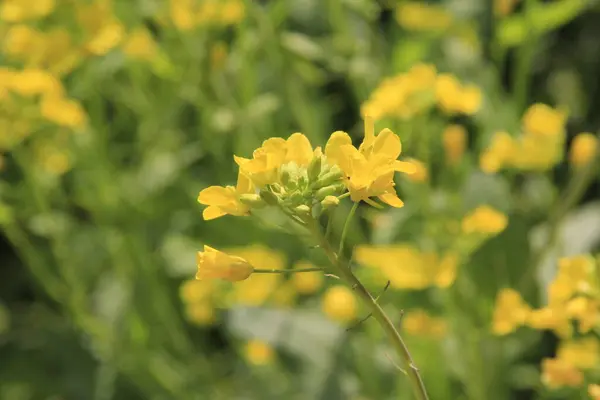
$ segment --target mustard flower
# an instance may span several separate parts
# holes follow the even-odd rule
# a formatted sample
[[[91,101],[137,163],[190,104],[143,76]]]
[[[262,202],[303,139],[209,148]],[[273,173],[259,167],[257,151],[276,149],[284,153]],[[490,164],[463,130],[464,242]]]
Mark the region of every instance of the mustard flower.
[[[42,18],[50,14],[54,9],[56,5],[56,0],[38,0],[34,1],[26,0],[4,0],[0,5],[0,20],[13,23],[28,20],[34,20]]]
[[[508,219],[506,215],[486,205],[478,207],[465,216],[462,221],[462,231],[467,234],[477,234],[494,235],[503,231],[506,227],[508,223]]]
[[[322,300],[322,308],[324,313],[333,320],[345,323],[345,322],[349,322],[356,318],[357,310],[357,302],[352,290],[345,286],[337,285],[328,289],[325,293]]]
[[[442,134],[442,141],[447,164],[452,165],[458,164],[462,157],[465,151],[467,143],[467,133],[464,127],[460,125],[449,125],[444,130]]]
[[[195,278],[199,280],[210,279],[221,279],[233,282],[240,281],[248,279],[254,270],[253,266],[247,261],[240,257],[227,254],[205,245],[203,252],[197,252],[197,264],[198,270]]]
[[[581,339],[562,341],[558,349],[556,358],[560,359],[570,364],[579,369],[585,370],[594,368],[598,366],[600,361],[600,344],[597,338],[592,336],[588,336]]]
[[[581,385],[584,381],[584,377],[583,373],[571,364],[564,360],[555,358],[547,358],[542,361],[542,382],[547,386],[551,388],[558,388],[566,386],[569,387],[576,387]]]
[[[410,158],[406,161],[409,162],[415,167],[415,172],[406,176],[410,181],[418,183],[426,182],[429,177],[429,171],[426,165],[422,162],[418,160]]]
[[[395,191],[393,178],[396,171],[409,174],[414,173],[416,169],[413,164],[397,160],[401,152],[401,142],[398,136],[388,129],[384,129],[375,137],[372,118],[366,117],[365,122],[365,137],[358,150],[354,147],[348,134],[340,131],[334,132],[326,145],[325,152],[328,160],[339,166],[345,176],[344,182],[350,193],[351,199],[356,202],[363,200],[371,205],[378,206],[370,197],[377,197],[385,203],[394,207],[401,207],[405,204],[399,199]]]
[[[40,108],[41,115],[48,120],[58,125],[73,128],[80,128],[85,124],[87,117],[81,105],[76,101],[59,96],[48,95],[44,97],[41,103]]]
[[[409,1],[400,3],[397,8],[395,14],[397,22],[404,28],[411,31],[430,32],[441,32],[446,30],[452,25],[452,16],[442,7],[434,5],[429,5],[422,2]]]
[[[588,393],[592,400],[600,400],[600,385],[596,384],[591,384],[589,385],[588,386]]]
[[[593,133],[580,133],[574,138],[570,148],[569,156],[569,160],[572,166],[579,167],[588,164],[594,158],[598,151],[598,138]]]
[[[505,335],[514,331],[520,326],[526,323],[530,312],[530,308],[523,300],[518,292],[512,289],[502,289],[498,294],[494,311],[492,332],[497,335]]]
[[[275,354],[272,347],[266,343],[262,341],[254,339],[250,341],[245,345],[244,350],[244,354],[247,361],[251,364],[258,366],[262,366],[270,364],[274,361]]]
[[[298,293],[306,295],[315,293],[322,287],[324,282],[324,278],[323,274],[318,272],[314,273],[310,272],[311,273],[298,273],[292,274],[291,279],[293,286]],[[315,266],[309,262],[303,261],[295,263],[294,268],[297,269],[314,268]]]
[[[155,57],[158,51],[158,46],[148,30],[144,28],[137,28],[131,32],[125,40],[122,49],[126,55],[134,59],[148,61]]]
[[[539,136],[556,136],[560,134],[564,131],[564,126],[566,122],[567,114],[563,111],[554,109],[547,105],[539,103],[536,103],[529,107],[525,114],[524,114],[522,122],[524,132]]]
[[[546,307],[539,309],[531,310],[526,323],[530,328],[541,330],[551,330],[561,337],[569,337],[572,332],[572,327],[566,310],[562,307],[552,306],[554,307]]]
[[[243,174],[239,173],[236,187],[230,186],[223,187],[219,186],[211,186],[203,190],[199,194],[198,199],[198,203],[209,206],[203,212],[203,219],[210,220],[226,215],[243,216],[248,215],[250,207],[242,202],[242,197],[246,194],[256,194],[251,181]]]

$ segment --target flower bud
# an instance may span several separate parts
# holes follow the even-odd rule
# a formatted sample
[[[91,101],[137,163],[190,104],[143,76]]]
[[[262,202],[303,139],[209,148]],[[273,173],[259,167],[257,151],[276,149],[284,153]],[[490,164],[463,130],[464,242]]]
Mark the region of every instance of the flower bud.
[[[308,176],[309,181],[316,181],[318,178],[321,172],[322,161],[322,157],[318,156],[314,156],[309,165],[307,170]]]
[[[199,280],[210,279],[223,279],[233,282],[245,280],[254,272],[253,266],[247,261],[240,257],[230,255],[205,245],[203,252],[197,252],[197,264],[198,270],[195,278]]]
[[[297,215],[304,217],[310,216],[311,214],[311,209],[309,206],[305,205],[296,206],[294,210]]]
[[[339,198],[331,195],[327,195],[321,202],[321,205],[324,211],[325,210],[335,208],[340,202]]]
[[[262,199],[260,195],[256,194],[241,194],[239,200],[240,198],[240,202],[252,208],[262,208],[266,206],[266,202]]]
[[[260,193],[260,198],[267,204],[272,206],[276,206],[279,202],[278,198],[275,194],[270,191],[266,190],[261,190]]]
[[[335,166],[333,167],[332,167],[330,171],[323,175],[319,178],[315,185],[317,187],[322,187],[327,186],[340,180],[343,176],[343,174],[339,167]]]
[[[333,196],[337,194],[342,193],[345,187],[341,182],[337,184],[323,187],[316,192],[315,195],[316,199],[320,201],[321,200],[328,196]]]
[[[304,202],[304,198],[302,194],[301,193],[296,191],[297,192],[293,192],[287,200],[289,203],[290,204],[294,205],[303,203]]]

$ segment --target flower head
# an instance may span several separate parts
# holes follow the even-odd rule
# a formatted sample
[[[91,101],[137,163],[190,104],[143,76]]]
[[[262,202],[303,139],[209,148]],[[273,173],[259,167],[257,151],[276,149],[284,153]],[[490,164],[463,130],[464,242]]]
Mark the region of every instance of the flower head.
[[[526,322],[530,312],[530,308],[523,300],[518,292],[512,289],[502,289],[498,294],[494,311],[493,324],[493,332],[497,335],[505,335],[514,331]]]
[[[584,380],[583,373],[571,364],[564,360],[555,358],[553,359],[547,358],[542,361],[542,380],[544,384],[551,388],[557,388],[565,386],[576,387],[582,384]]]
[[[588,164],[595,156],[598,150],[598,138],[594,135],[590,133],[579,133],[574,139],[571,145],[569,156],[569,160],[572,165],[578,167]]]
[[[597,338],[590,336],[577,340],[573,340],[563,341],[559,347],[557,353],[557,358],[562,360],[580,369],[584,370],[594,368],[600,363],[600,344]]]
[[[266,365],[270,364],[273,360],[275,355],[272,347],[266,343],[262,341],[254,339],[250,341],[245,345],[244,352],[245,357],[248,362],[254,365]]]
[[[351,290],[345,286],[337,285],[328,289],[323,298],[322,303],[322,309],[327,316],[336,321],[343,322],[347,322],[351,321],[356,317],[357,311],[357,302],[355,297]]]
[[[245,280],[250,277],[254,270],[253,266],[247,261],[240,257],[230,255],[205,245],[203,252],[197,252],[197,264],[198,270],[195,278],[199,280],[208,279],[224,279],[232,282]]]
[[[508,223],[507,216],[486,205],[478,207],[463,218],[462,227],[463,232],[467,234],[471,234],[475,233],[480,234],[494,235],[503,231],[506,227]]]
[[[242,195],[247,194],[255,194],[252,182],[243,174],[239,173],[236,187],[230,186],[223,187],[221,186],[212,186],[205,189],[200,192],[198,198],[198,203],[209,206],[203,212],[203,218],[206,220],[211,220],[226,215],[243,216],[248,214],[250,207],[242,202]]]
[[[357,202],[362,200],[372,205],[376,204],[369,198],[377,197],[385,203],[395,207],[402,207],[403,203],[396,195],[393,178],[396,171],[407,173],[414,173],[416,169],[413,164],[396,160],[401,153],[401,141],[390,129],[384,129],[375,137],[372,118],[365,117],[365,137],[358,150],[354,147],[348,134],[340,131],[334,132],[326,145],[325,152],[328,160],[339,166],[345,176],[345,184],[349,191],[352,200]]]

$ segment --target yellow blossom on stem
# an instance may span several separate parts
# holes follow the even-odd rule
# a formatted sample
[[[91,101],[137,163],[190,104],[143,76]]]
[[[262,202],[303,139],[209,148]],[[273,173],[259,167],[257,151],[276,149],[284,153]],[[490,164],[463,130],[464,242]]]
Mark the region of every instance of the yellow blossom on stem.
[[[558,349],[556,358],[564,361],[574,366],[575,367],[583,370],[595,368],[599,365],[600,357],[600,344],[597,338],[591,336],[580,339],[564,341],[561,343]]]
[[[579,386],[583,383],[584,379],[583,373],[570,363],[560,359],[551,359],[547,358],[542,361],[542,382],[547,386],[551,388],[559,388],[564,386],[575,387]]]
[[[244,352],[245,357],[248,362],[254,365],[258,366],[262,366],[270,364],[274,361],[275,354],[272,347],[266,343],[262,341],[254,339],[250,341],[245,345]]]
[[[498,172],[501,169],[509,165],[516,150],[516,144],[514,139],[506,132],[501,131],[495,133],[492,138],[489,146],[482,154],[479,161],[480,167],[483,171],[490,174]]]
[[[415,172],[416,168],[413,164],[397,160],[401,152],[401,142],[398,136],[388,129],[384,129],[375,137],[372,118],[365,117],[365,137],[358,150],[354,147],[348,134],[340,131],[333,133],[326,146],[325,151],[328,161],[335,163],[341,169],[345,176],[344,182],[350,193],[351,199],[356,202],[364,201],[371,205],[378,206],[370,197],[377,197],[383,202],[394,207],[401,207],[405,204],[399,199],[394,188],[393,176],[396,171],[410,174]]]
[[[462,221],[462,231],[467,234],[479,234],[494,235],[503,231],[506,227],[508,223],[508,219],[506,215],[486,205],[478,207],[465,216]]]
[[[148,30],[144,28],[138,28],[133,30],[126,39],[123,45],[123,52],[128,56],[134,59],[141,60],[151,60],[157,53],[157,44]]]
[[[544,308],[532,310],[529,315],[527,322],[527,325],[534,329],[543,330],[551,330],[561,337],[568,337],[571,335],[572,331],[571,323],[565,310],[561,307],[544,307]]]
[[[598,151],[598,139],[595,134],[587,133],[580,133],[574,138],[570,148],[569,157],[569,161],[572,166],[579,167],[588,164],[594,158]]]
[[[356,317],[357,311],[357,302],[355,297],[351,290],[348,287],[340,285],[336,285],[328,289],[325,293],[322,300],[322,308],[324,313],[333,320],[345,323],[352,321]]]
[[[502,289],[497,296],[493,319],[493,325],[492,330],[495,335],[505,335],[513,332],[527,321],[530,312],[530,308],[523,300],[518,292],[512,289]]]
[[[600,385],[596,384],[590,384],[588,387],[588,393],[592,400],[600,400]]]
[[[9,89],[22,96],[27,97],[42,95],[49,95],[58,96],[62,95],[64,91],[61,82],[54,76],[46,71],[40,69],[32,68],[30,69],[26,69],[14,73],[11,80],[9,82]]]
[[[221,279],[233,282],[240,281],[248,279],[254,270],[253,266],[247,261],[240,257],[230,255],[205,245],[203,252],[197,252],[197,264],[198,270],[195,278],[199,280],[208,279]]]
[[[41,115],[48,120],[58,125],[73,128],[81,128],[85,123],[87,119],[85,112],[80,104],[76,101],[59,96],[54,96],[50,95],[43,98],[40,107]]]
[[[241,173],[239,173],[236,187],[230,186],[223,187],[219,186],[211,186],[203,190],[199,194],[198,199],[198,203],[209,206],[203,212],[203,218],[206,220],[211,220],[225,215],[242,216],[248,215],[250,207],[241,201],[241,196],[245,194],[255,194],[254,188],[250,179]]]
[[[595,327],[600,326],[600,302],[599,300],[584,296],[578,296],[569,301],[566,306],[566,311],[569,316],[579,322],[578,329],[583,334],[590,332]]]
[[[565,112],[554,109],[547,105],[539,103],[536,103],[529,107],[523,117],[523,130],[527,133],[539,136],[556,136],[560,134],[564,131],[564,126],[566,122],[567,115]]]
[[[482,96],[481,91],[477,86],[471,85],[462,85],[456,77],[450,74],[439,74],[435,84],[435,97],[441,109],[449,114],[453,114],[460,113],[470,115],[475,113],[480,109],[482,101]]]

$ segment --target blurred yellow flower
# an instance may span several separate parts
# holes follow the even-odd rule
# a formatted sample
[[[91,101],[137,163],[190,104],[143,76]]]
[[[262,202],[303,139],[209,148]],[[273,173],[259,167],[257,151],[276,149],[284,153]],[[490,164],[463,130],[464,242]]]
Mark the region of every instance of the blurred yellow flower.
[[[180,297],[184,303],[190,303],[201,302],[205,300],[211,296],[214,291],[214,287],[210,281],[200,281],[195,279],[191,279],[184,282],[180,287]]]
[[[530,106],[523,117],[523,130],[527,133],[539,136],[556,136],[560,134],[564,131],[567,115],[564,111],[560,111],[552,108],[547,105],[539,103],[537,103]]]
[[[421,2],[409,1],[407,2],[401,2],[396,9],[395,16],[398,23],[406,30],[422,32],[441,32],[446,30],[452,25],[452,15],[446,11],[443,7],[428,4]]]
[[[122,48],[124,53],[132,59],[143,60],[151,60],[157,54],[157,45],[149,31],[147,29],[139,27],[131,32],[125,40]]]
[[[125,36],[125,30],[123,26],[120,22],[114,21],[102,27],[88,42],[86,46],[87,50],[96,55],[103,55],[119,45]]]
[[[274,361],[275,354],[272,347],[266,343],[262,341],[254,339],[250,341],[245,345],[244,352],[245,357],[248,362],[254,365],[258,366],[262,366],[270,364]]]
[[[522,299],[520,293],[512,289],[505,288],[500,290],[497,296],[494,312],[492,330],[495,335],[506,335],[513,332],[519,327],[527,322],[531,309]]]
[[[578,329],[580,333],[585,334],[589,332],[594,328],[600,325],[600,300],[591,298],[586,296],[578,296],[569,301],[566,306],[566,311],[569,317],[578,321]]]
[[[37,0],[33,1],[29,0],[3,0],[0,4],[0,20],[7,22],[19,22],[27,20],[33,20],[42,18],[50,14],[55,9],[55,0]]]
[[[68,152],[54,144],[42,142],[35,143],[36,160],[39,166],[46,172],[53,175],[61,175],[67,172],[71,167],[71,160]]]
[[[193,303],[187,304],[185,309],[187,318],[190,322],[201,326],[210,325],[215,322],[216,316],[214,307],[210,303],[204,302],[197,302]]]
[[[508,223],[508,219],[506,215],[486,205],[477,207],[475,210],[473,210],[464,217],[462,221],[462,231],[466,234],[477,234],[494,235],[503,231],[506,227]]]
[[[173,23],[179,30],[186,31],[191,30],[199,26],[212,25],[221,25],[225,26],[235,24],[243,20],[245,16],[245,9],[243,1],[239,0],[203,0],[201,3],[194,0],[169,0],[169,9],[170,17]]]
[[[16,72],[12,77],[11,81],[9,81],[9,88],[14,92],[22,96],[51,95],[57,96],[62,95],[64,90],[60,81],[53,75],[43,70],[31,68]]]
[[[413,182],[424,182],[428,180],[429,176],[429,172],[427,166],[422,162],[418,160],[410,158],[412,159],[407,159],[407,162],[411,163],[415,167],[415,171],[411,174],[407,174],[407,179]]]
[[[584,380],[584,374],[574,366],[563,360],[559,359],[551,359],[547,358],[542,361],[542,382],[547,386],[551,388],[557,388],[565,386],[574,387],[580,386]]]
[[[481,91],[476,85],[467,85],[463,86],[456,77],[450,74],[439,74],[435,84],[435,93],[436,99],[441,109],[448,114],[455,114],[460,113],[470,115],[474,114],[480,109],[482,102],[482,96]]]
[[[534,329],[543,330],[551,330],[561,337],[568,337],[571,335],[572,331],[571,323],[565,310],[560,307],[545,307],[540,309],[536,309],[531,311],[527,321],[527,325]]]
[[[489,146],[481,155],[479,164],[481,169],[488,174],[496,173],[501,169],[509,165],[513,157],[516,150],[516,144],[514,139],[507,132],[502,131],[494,133]]]
[[[467,144],[467,131],[463,126],[454,124],[446,127],[442,134],[442,141],[445,153],[446,163],[449,165],[455,165],[459,163],[465,151]]]
[[[315,293],[322,287],[324,279],[323,272],[303,272],[301,273],[294,273],[291,277],[291,281],[296,291],[300,294],[306,295]],[[315,266],[311,263],[304,261],[299,261],[294,266],[295,269],[299,269],[314,268]]]
[[[580,339],[564,341],[561,343],[557,351],[557,358],[579,369],[585,370],[594,368],[598,366],[600,361],[600,344],[597,338],[591,336]]]
[[[91,54],[100,56],[104,55],[121,43],[125,35],[125,29],[122,23],[116,17],[113,12],[113,7],[112,0],[104,0],[90,3],[77,5],[77,18],[80,26],[86,33],[86,42],[85,47]]]
[[[331,319],[339,322],[346,323],[351,321],[356,318],[358,305],[355,297],[352,291],[345,286],[337,285],[329,288],[325,293],[322,300],[322,310]]]
[[[600,385],[596,384],[590,384],[588,387],[588,393],[592,400],[600,400]]]
[[[441,339],[446,335],[447,329],[447,325],[445,320],[441,318],[432,316],[423,310],[413,310],[407,312],[402,318],[402,327],[404,331],[413,336],[428,337],[435,339]]]
[[[203,210],[203,216],[204,220],[211,220],[225,215],[242,216],[248,215],[250,207],[244,204],[239,198],[244,194],[254,194],[254,188],[250,179],[240,172],[238,175],[238,179],[236,187],[230,186],[223,187],[219,186],[211,186],[202,190],[199,194],[198,199],[198,203],[209,206]]]
[[[47,95],[43,97],[40,107],[41,115],[48,120],[58,125],[73,128],[81,128],[85,123],[87,118],[85,112],[79,103],[73,100],[64,98],[60,96]]]
[[[594,158],[598,151],[598,138],[594,134],[585,132],[577,135],[572,142],[569,154],[569,160],[572,166],[579,167],[588,164]]]
[[[388,129],[384,129],[375,137],[373,120],[369,117],[365,117],[365,137],[358,150],[353,146],[351,139],[347,133],[339,131],[333,133],[327,143],[325,150],[328,161],[335,163],[343,172],[346,178],[344,181],[350,193],[351,199],[356,202],[364,201],[371,205],[378,205],[369,197],[377,197],[383,202],[394,207],[401,207],[405,204],[398,198],[394,186],[394,172],[414,173],[416,168],[413,164],[396,160],[401,153],[401,142],[398,136]]]
[[[217,250],[205,244],[203,252],[197,252],[197,264],[198,270],[195,278],[199,280],[208,279],[222,279],[234,282],[248,279],[254,270],[253,266],[247,261],[241,257],[233,256]]]

